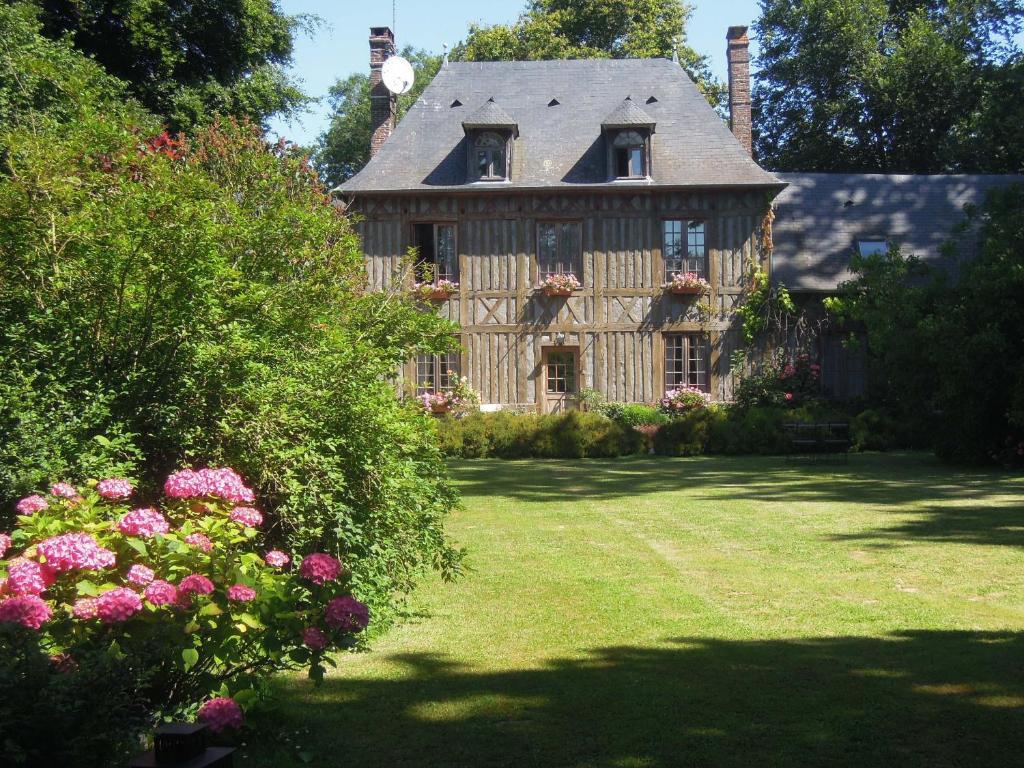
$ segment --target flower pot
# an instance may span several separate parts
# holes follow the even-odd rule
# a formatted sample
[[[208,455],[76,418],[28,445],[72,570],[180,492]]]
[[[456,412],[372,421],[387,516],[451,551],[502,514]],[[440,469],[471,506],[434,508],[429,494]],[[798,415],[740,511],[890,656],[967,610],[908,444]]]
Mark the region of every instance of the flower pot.
[[[427,294],[426,293],[426,298],[433,301],[444,301],[449,299],[452,294],[449,290],[441,288],[436,288]]]
[[[705,287],[698,285],[670,285],[668,288],[669,292],[676,295],[699,295],[705,292]]]
[[[545,295],[551,297],[567,297],[572,295],[573,290],[569,288],[545,287],[543,289]]]

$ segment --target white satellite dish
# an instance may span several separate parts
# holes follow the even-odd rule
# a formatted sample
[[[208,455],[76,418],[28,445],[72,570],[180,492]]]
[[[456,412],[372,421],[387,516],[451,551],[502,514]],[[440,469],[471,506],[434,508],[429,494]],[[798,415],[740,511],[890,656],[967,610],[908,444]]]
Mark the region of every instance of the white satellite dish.
[[[414,80],[414,71],[409,61],[399,56],[392,56],[385,61],[382,68],[382,80],[388,90],[395,94],[405,94],[412,88]]]

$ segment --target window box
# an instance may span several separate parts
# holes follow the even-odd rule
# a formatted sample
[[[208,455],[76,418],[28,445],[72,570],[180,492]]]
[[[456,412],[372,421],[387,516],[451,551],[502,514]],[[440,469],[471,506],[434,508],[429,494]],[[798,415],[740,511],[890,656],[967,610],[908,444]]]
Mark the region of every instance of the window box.
[[[672,275],[672,279],[664,285],[664,288],[672,294],[681,295],[701,295],[710,291],[710,285],[707,280],[701,277],[695,272],[688,272],[684,273],[676,273]]]
[[[561,273],[549,274],[539,286],[546,296],[553,297],[564,297],[571,296],[573,292],[582,288],[582,285],[572,272],[567,273]]]
[[[436,283],[416,283],[413,287],[413,292],[419,299],[434,301],[443,301],[447,300],[452,296],[458,293],[459,289],[459,283],[446,280],[441,280]]]

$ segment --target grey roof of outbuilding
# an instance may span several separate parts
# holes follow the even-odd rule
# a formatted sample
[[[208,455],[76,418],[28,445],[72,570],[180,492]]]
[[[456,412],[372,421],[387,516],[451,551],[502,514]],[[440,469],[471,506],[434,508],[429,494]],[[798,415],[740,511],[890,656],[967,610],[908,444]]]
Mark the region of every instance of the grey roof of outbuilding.
[[[517,125],[516,121],[495,102],[492,97],[473,113],[463,120],[462,125],[467,128],[478,127],[513,127]]]
[[[601,121],[628,96],[645,104],[643,108],[658,125],[652,141],[652,180],[614,181],[614,187],[655,187],[782,186],[775,177],[755,164],[679,65],[664,59],[507,62],[453,62],[442,68],[389,138],[361,172],[338,187],[341,193],[355,193],[495,188],[578,188],[609,185]],[[467,153],[462,122],[491,98],[517,122],[520,136],[515,142],[510,182],[465,184]],[[558,106],[547,106],[555,98]]]
[[[974,175],[891,175],[869,174],[777,173],[778,178],[789,185],[775,199],[773,277],[791,289],[803,291],[830,291],[851,277],[848,266],[858,240],[886,240],[900,244],[901,253],[932,261],[939,260],[941,246],[949,239],[955,226],[964,221],[964,205],[982,205],[989,190],[1015,183],[1024,183],[1024,176]],[[973,257],[973,238],[967,237],[960,257]]]
[[[602,122],[602,126],[607,127],[649,126],[654,126],[656,121],[633,102],[631,97],[627,96]]]

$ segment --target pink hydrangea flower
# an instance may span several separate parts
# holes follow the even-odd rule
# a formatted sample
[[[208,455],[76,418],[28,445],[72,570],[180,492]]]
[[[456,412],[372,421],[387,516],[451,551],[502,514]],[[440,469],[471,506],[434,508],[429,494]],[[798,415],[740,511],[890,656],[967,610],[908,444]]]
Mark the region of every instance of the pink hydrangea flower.
[[[284,552],[277,550],[273,550],[266,553],[265,558],[266,563],[271,566],[277,568],[283,567],[290,562],[289,556]]]
[[[96,618],[98,614],[98,601],[94,598],[81,598],[76,600],[72,607],[72,614],[76,619],[85,620]]]
[[[155,580],[148,585],[144,591],[144,597],[153,605],[158,607],[175,603],[178,597],[178,590],[174,585],[166,581],[160,580]]]
[[[328,637],[320,628],[310,626],[304,629],[302,634],[303,640],[303,644],[313,650],[322,650],[328,646]]]
[[[229,519],[246,527],[256,528],[263,523],[263,515],[257,510],[251,507],[237,507],[230,512]]]
[[[53,572],[39,563],[22,558],[16,558],[8,563],[8,576],[5,591],[11,595],[18,596],[38,595],[47,589],[54,581]]]
[[[197,548],[204,552],[210,552],[213,548],[213,543],[205,534],[196,532],[186,536],[184,540],[189,545]]]
[[[100,481],[96,486],[96,490],[99,495],[105,499],[114,500],[127,498],[133,493],[133,488],[130,482],[126,480],[117,478],[109,478]]]
[[[51,495],[60,498],[75,500],[79,499],[80,497],[76,488],[70,484],[61,482],[53,485],[50,490]]]
[[[36,495],[31,495],[22,499],[17,503],[16,508],[18,515],[25,516],[30,516],[48,508],[48,502],[42,496]]]
[[[52,608],[38,596],[32,595],[8,597],[0,602],[0,623],[17,623],[27,628],[38,630],[52,616]]]
[[[794,394],[791,392],[789,392],[785,394],[785,399],[787,402],[791,402],[794,398]]]
[[[237,703],[231,698],[224,697],[211,699],[203,704],[198,711],[198,720],[207,725],[212,732],[219,733],[229,729],[237,729],[242,727],[244,721],[241,709]]]
[[[358,632],[366,628],[369,622],[369,610],[367,606],[350,596],[342,596],[329,601],[325,611],[325,620],[328,625],[337,630],[344,632]]]
[[[208,595],[214,591],[214,586],[211,580],[202,574],[192,574],[182,579],[178,586],[179,592],[183,595],[197,594]]]
[[[313,553],[304,558],[300,566],[300,575],[315,584],[321,585],[337,579],[341,572],[341,564],[339,560],[325,553]]]
[[[148,584],[153,581],[155,577],[155,573],[152,569],[140,564],[135,564],[129,570],[127,576],[127,580],[131,583],[138,586],[143,586]]]
[[[170,527],[168,522],[160,512],[152,508],[140,508],[129,512],[121,518],[117,525],[118,530],[127,535],[148,538],[158,534],[168,533]]]
[[[105,623],[123,622],[142,610],[142,602],[139,594],[128,588],[119,587],[104,593],[97,599],[97,614],[101,621]]]
[[[235,584],[228,588],[227,593],[228,599],[237,602],[249,602],[255,599],[257,595],[256,591],[252,588],[243,584]]]
[[[211,469],[207,468],[196,471],[187,469],[176,472],[169,476],[165,482],[164,489],[165,495],[172,498],[185,499],[216,497],[238,503],[251,503],[255,498],[253,491],[245,486],[239,475],[229,468]]]
[[[5,533],[0,533],[0,558],[2,558],[6,552],[10,549],[12,542],[11,536]]]
[[[70,533],[48,539],[37,545],[37,553],[45,559],[47,567],[57,572],[79,569],[98,570],[111,567],[115,564],[116,558],[114,552],[101,547],[91,535],[84,533]]]

